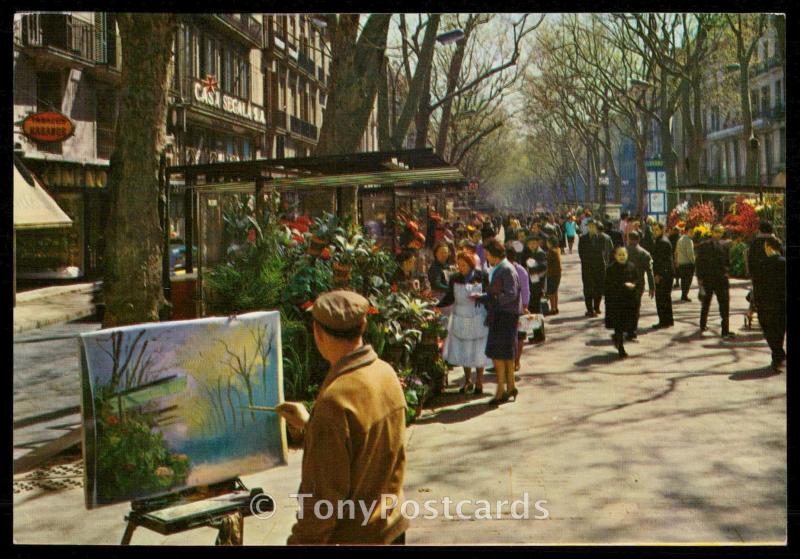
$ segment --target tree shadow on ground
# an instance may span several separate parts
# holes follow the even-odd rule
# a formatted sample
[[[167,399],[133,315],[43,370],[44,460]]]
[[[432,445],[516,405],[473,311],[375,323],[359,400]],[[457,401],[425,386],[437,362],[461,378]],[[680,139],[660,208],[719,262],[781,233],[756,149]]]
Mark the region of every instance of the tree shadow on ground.
[[[415,421],[415,424],[420,425],[434,423],[440,423],[445,424],[454,423],[458,423],[471,420],[489,411],[496,409],[499,406],[486,402],[475,402],[456,408],[450,409],[450,408],[428,415],[422,416]],[[487,397],[486,395],[481,397]]]
[[[547,318],[545,324],[549,324],[556,325],[571,322],[576,322],[580,321],[587,320],[588,317],[584,317],[583,315],[577,316],[551,318]]]
[[[740,371],[729,376],[729,380],[737,381],[752,380],[758,380],[780,375],[780,371],[774,371],[770,365],[764,367]]]
[[[689,343],[700,340],[704,339],[703,333],[699,328],[691,333],[687,335],[679,336],[674,336],[672,339],[673,342],[682,343]]]
[[[595,339],[585,342],[585,346],[595,347],[612,346],[614,341],[609,338],[607,339]]]
[[[591,367],[597,365],[604,365],[616,362],[620,359],[616,353],[605,353],[603,354],[593,355],[579,360],[573,363],[577,367]]]

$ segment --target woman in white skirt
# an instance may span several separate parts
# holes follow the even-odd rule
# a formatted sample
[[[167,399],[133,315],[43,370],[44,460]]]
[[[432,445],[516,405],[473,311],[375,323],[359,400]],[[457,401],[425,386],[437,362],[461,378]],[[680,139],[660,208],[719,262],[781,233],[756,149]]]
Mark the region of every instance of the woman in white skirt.
[[[485,354],[488,331],[486,324],[486,310],[484,306],[476,304],[475,299],[470,295],[484,293],[488,284],[488,276],[476,266],[475,255],[461,250],[456,259],[458,273],[451,276],[448,285],[448,291],[438,304],[437,307],[451,307],[448,320],[448,334],[444,344],[443,357],[451,365],[464,367],[465,381],[459,392],[468,393],[474,388],[474,394],[483,394],[483,372],[492,362]],[[472,368],[476,370],[475,384],[472,381]]]

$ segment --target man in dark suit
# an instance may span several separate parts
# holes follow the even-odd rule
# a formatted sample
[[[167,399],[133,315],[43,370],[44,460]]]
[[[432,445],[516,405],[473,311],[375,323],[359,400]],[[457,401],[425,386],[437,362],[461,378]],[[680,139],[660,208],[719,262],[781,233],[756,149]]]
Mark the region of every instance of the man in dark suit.
[[[541,235],[532,235],[528,237],[526,251],[522,252],[524,260],[520,263],[527,268],[530,280],[530,297],[528,307],[528,311],[535,314],[539,314],[542,312],[541,301],[546,286],[547,260],[547,253],[541,248],[544,243],[545,236]]]
[[[610,238],[599,230],[597,222],[592,221],[588,222],[588,232],[580,236],[578,250],[581,264],[583,287],[586,309],[586,317],[594,317],[598,316],[602,299],[605,270],[610,262],[613,249],[613,244]]]
[[[729,330],[729,245],[721,240],[724,234],[724,227],[718,224],[713,227],[711,239],[702,242],[698,245],[696,260],[696,272],[698,283],[706,293],[702,300],[700,323],[701,331],[707,331],[707,321],[712,297],[716,295],[721,319],[721,337],[734,337]]]
[[[647,282],[649,290],[649,295],[651,299],[655,297],[655,289],[653,273],[652,257],[649,252],[639,246],[640,234],[636,231],[631,231],[628,235],[629,244],[627,248],[629,257],[629,261],[635,265],[639,275],[636,284],[636,290],[637,294],[635,314],[634,327],[632,331],[626,333],[626,339],[633,340],[637,339],[638,320],[640,315],[641,301],[645,286],[645,275],[647,278]]]
[[[668,328],[674,326],[671,295],[673,279],[673,251],[671,243],[664,235],[664,226],[656,221],[651,227],[654,239],[653,260],[653,273],[656,286],[655,293],[659,322],[652,327],[655,329]]]
[[[783,346],[786,328],[786,259],[782,256],[783,248],[779,239],[770,236],[764,242],[764,249],[766,257],[763,263],[763,281],[761,285],[761,299],[757,308],[759,321],[772,353],[772,368],[776,372],[786,359],[786,354]]]
[[[764,291],[760,288],[765,279],[765,275],[764,264],[767,258],[764,246],[767,239],[774,237],[772,224],[768,221],[762,220],[759,225],[759,232],[755,238],[751,243],[747,255],[748,263],[748,267],[751,276],[753,289],[753,295],[756,307],[758,307],[759,301]]]
[[[604,227],[605,230],[611,239],[613,247],[616,249],[617,247],[624,246],[624,241],[622,231],[614,230],[611,221],[606,221]]]

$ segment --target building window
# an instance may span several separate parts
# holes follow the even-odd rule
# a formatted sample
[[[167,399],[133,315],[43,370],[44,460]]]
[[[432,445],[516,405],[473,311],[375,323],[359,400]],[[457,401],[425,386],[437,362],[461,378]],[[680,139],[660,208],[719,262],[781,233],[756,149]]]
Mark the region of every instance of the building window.
[[[770,89],[768,85],[762,87],[761,92],[761,114],[766,115],[770,108]]]
[[[220,84],[223,90],[228,93],[233,93],[233,83],[234,79],[233,72],[233,54],[230,49],[225,48],[221,52]]]
[[[783,106],[782,82],[779,78],[774,84],[774,92],[775,106],[779,108]]]
[[[779,163],[785,163],[786,145],[786,128],[779,128]]]
[[[285,157],[285,136],[280,135],[276,137],[276,158],[281,159]]]

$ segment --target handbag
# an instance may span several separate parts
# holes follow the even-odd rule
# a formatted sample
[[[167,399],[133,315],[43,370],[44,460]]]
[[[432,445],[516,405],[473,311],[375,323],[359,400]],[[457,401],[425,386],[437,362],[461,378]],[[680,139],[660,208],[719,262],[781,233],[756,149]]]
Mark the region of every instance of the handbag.
[[[550,311],[550,308],[549,303],[547,300],[543,300],[539,303],[541,304],[541,314],[544,315],[548,315]]]

